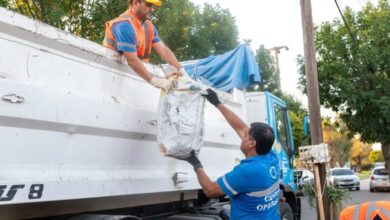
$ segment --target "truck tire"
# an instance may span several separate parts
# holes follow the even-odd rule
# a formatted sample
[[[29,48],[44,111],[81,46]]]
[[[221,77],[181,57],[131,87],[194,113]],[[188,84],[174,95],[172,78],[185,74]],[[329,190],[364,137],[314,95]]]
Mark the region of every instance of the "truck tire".
[[[294,220],[293,214],[291,208],[288,203],[284,202],[280,202],[280,219],[283,220]]]

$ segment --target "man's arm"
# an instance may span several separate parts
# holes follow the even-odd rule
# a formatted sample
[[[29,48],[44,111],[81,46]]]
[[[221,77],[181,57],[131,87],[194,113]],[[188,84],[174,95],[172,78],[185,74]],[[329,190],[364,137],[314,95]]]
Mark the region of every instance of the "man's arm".
[[[134,52],[123,52],[123,54],[125,57],[129,66],[141,77],[147,82],[150,82],[153,76],[151,75],[142,62],[137,56],[138,55]]]
[[[242,119],[240,118],[232,111],[223,104],[222,103],[217,106],[217,107],[219,111],[220,111],[231,126],[236,132],[240,137],[242,139],[247,132],[249,128],[248,127]]]
[[[160,41],[153,44],[153,48],[162,59],[163,59],[169,64],[175,67],[179,70],[182,66],[181,65],[174,54],[163,42]]]
[[[160,88],[166,91],[170,89],[172,85],[171,82],[165,79],[157,78],[152,76],[152,75],[146,68],[142,62],[137,56],[136,53],[132,52],[123,52],[129,66],[141,77],[147,82],[154,86],[158,88]]]
[[[248,127],[242,119],[240,118],[232,111],[219,101],[217,94],[212,90],[211,89],[207,89],[208,94],[206,95],[205,96],[210,103],[217,107],[219,111],[220,111],[231,126],[236,132],[240,137],[241,139],[244,138],[244,137],[247,132],[249,128]]]
[[[216,182],[211,181],[207,174],[205,172],[203,168],[198,168],[194,171],[196,172],[199,184],[201,185],[204,192],[207,197],[217,197],[221,196],[225,194]]]
[[[181,159],[186,161],[192,165],[197,175],[197,177],[198,181],[207,197],[216,197],[224,195],[224,193],[217,183],[210,180],[210,179],[207,174],[206,174],[200,161],[196,155],[194,150],[192,150],[189,157],[185,159]]]

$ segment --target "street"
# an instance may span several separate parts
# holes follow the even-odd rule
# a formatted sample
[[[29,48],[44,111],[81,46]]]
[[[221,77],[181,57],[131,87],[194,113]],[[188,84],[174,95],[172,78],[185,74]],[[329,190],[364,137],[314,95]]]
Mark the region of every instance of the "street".
[[[357,204],[369,201],[377,201],[381,200],[390,201],[390,193],[389,191],[385,192],[377,192],[373,193],[369,192],[369,186],[368,188],[369,180],[370,179],[360,180],[361,188],[360,186],[360,191],[349,191],[352,198],[352,200],[344,201],[343,203],[343,207],[349,206],[350,205]],[[304,220],[313,220],[317,219],[316,215],[316,211],[315,208],[311,208],[308,203],[307,198],[308,197],[304,196],[299,198],[301,198],[301,214],[302,212],[301,219]]]

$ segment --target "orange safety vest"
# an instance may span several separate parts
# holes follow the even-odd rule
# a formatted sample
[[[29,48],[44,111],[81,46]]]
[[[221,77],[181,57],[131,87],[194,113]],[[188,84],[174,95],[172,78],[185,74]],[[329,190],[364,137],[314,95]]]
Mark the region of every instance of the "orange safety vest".
[[[106,28],[105,31],[105,36],[103,42],[103,46],[104,46],[113,50],[116,50],[117,43],[112,33],[111,28],[115,23],[124,21],[128,21],[134,29],[135,33],[135,37],[137,52],[137,56],[144,61],[147,62],[149,61],[149,57],[151,53],[152,47],[152,41],[154,37],[154,28],[152,24],[149,20],[146,20],[143,28],[140,21],[136,17],[131,14],[129,10],[126,11],[116,18],[105,23]]]
[[[369,202],[358,205],[352,206],[350,206],[344,209],[340,214],[340,220],[373,220],[377,215],[383,220],[389,220],[390,218],[390,201],[378,201],[374,202]]]

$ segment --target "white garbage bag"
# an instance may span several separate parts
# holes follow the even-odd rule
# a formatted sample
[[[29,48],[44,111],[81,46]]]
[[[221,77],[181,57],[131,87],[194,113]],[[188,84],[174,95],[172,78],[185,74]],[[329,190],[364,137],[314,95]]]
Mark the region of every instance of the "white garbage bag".
[[[204,129],[204,107],[205,99],[201,94],[207,94],[206,87],[202,84],[187,77],[180,77],[173,80],[173,89],[167,93],[163,92],[161,93],[158,111],[158,118],[157,123],[158,127],[157,138],[160,148],[163,155],[181,159],[189,157],[192,150],[195,150],[197,156],[203,143]]]

